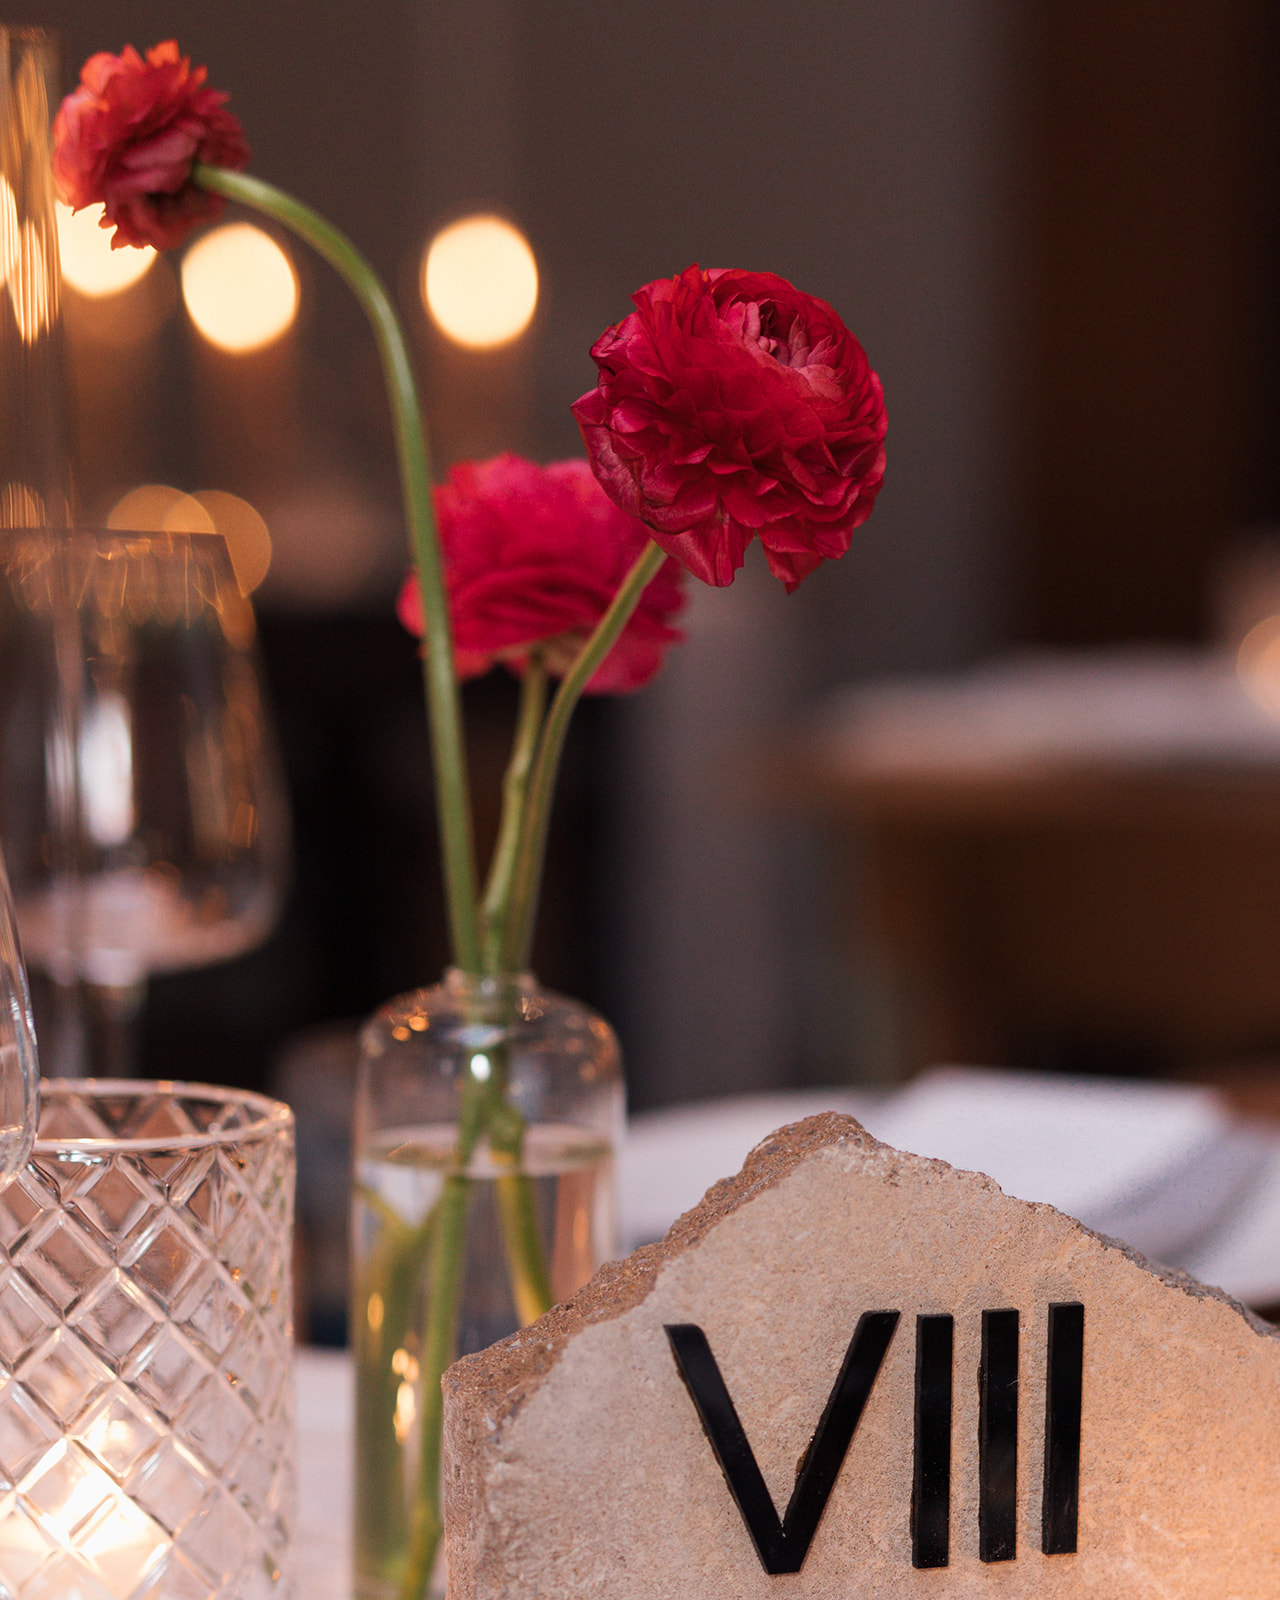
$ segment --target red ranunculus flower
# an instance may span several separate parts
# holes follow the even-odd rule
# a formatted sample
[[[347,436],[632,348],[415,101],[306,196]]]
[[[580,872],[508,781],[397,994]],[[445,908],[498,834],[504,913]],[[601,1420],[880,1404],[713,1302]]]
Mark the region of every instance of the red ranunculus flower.
[[[791,590],[824,560],[844,555],[854,529],[869,517],[883,477],[886,422],[881,385],[860,345],[827,303],[803,293],[775,274],[693,267],[672,279],[650,282],[632,297],[637,310],[603,334],[590,351],[600,371],[598,386],[573,405],[596,476],[617,505],[647,523],[658,543],[700,579],[714,585],[730,584],[753,537],[759,534],[771,571]]]
[[[550,672],[562,676],[608,607],[625,576],[649,542],[649,529],[617,508],[601,490],[585,460],[569,460],[540,466],[509,453],[487,461],[458,464],[435,494],[458,676],[463,680],[482,674],[500,661],[521,672],[532,644],[543,644]],[[619,639],[586,686],[589,693],[620,693],[641,688],[659,670],[666,647],[683,636],[670,623],[684,604],[679,567],[668,560],[649,583]],[[410,575],[401,591],[397,614],[409,630],[421,636],[423,621],[415,575]]]
[[[205,86],[206,70],[181,56],[176,41],[170,40],[149,49],[144,60],[131,45],[118,56],[103,52],[91,56],[81,71],[81,85],[64,100],[54,124],[54,177],[64,200],[76,210],[99,201],[105,205],[102,227],[115,227],[112,247],[151,245],[164,250],[178,245],[198,221],[219,215],[225,201],[190,182],[191,167],[197,162],[240,170],[247,165],[250,153],[238,120],[223,108],[228,95]]]

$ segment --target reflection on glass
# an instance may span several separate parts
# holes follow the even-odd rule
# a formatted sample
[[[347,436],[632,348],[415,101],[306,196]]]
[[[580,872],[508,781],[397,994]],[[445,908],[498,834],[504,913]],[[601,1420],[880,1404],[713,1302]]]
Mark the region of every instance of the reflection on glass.
[[[39,1071],[26,976],[17,937],[13,907],[3,861],[0,861],[0,1190],[23,1168],[30,1154],[38,1114],[37,1103]]]
[[[213,535],[17,531],[0,535],[0,810],[27,959],[63,986],[88,985],[97,1075],[124,1072],[147,975],[221,961],[249,950],[269,934],[280,904],[287,851],[287,826],[276,757],[262,702],[253,646],[254,616],[235,579],[223,539]],[[73,1043],[60,1044],[59,1072],[74,1070]]]
[[[193,495],[163,484],[141,484],[126,492],[107,514],[107,528],[176,533],[217,533],[225,540],[233,569],[243,594],[249,594],[260,584],[270,567],[272,552],[270,532],[260,513],[249,502],[233,494],[217,490],[202,490]]]
[[[0,298],[0,527],[67,522],[68,483],[62,424],[59,251],[50,155],[51,106],[57,83],[56,52],[50,35],[36,29],[0,27],[0,273],[4,277]]]

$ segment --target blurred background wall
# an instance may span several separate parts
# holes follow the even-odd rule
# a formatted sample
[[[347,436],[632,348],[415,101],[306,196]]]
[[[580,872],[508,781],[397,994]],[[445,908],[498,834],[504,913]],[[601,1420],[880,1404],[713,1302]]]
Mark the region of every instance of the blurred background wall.
[[[307,198],[355,237],[398,290],[421,360],[438,465],[511,447],[546,459],[579,449],[568,406],[594,379],[587,348],[641,282],[697,262],[773,269],[833,303],[864,343],[887,388],[890,473],[876,513],[844,561],[819,571],[790,600],[753,560],[732,590],[692,595],[687,644],[644,696],[586,708],[567,770],[536,963],[544,980],[601,1003],[622,1032],[635,1105],[791,1082],[875,1075],[883,995],[833,944],[833,878],[819,833],[763,801],[787,731],[823,689],[867,674],[960,667],[1009,644],[1199,639],[1214,565],[1242,526],[1280,519],[1277,466],[1277,23],[1261,0],[799,0],[702,0],[692,7],[624,0],[372,0],[357,16],[337,4],[31,0],[24,17],[62,32],[67,82],[88,52],[173,35],[229,91],[254,148],[254,170]],[[219,355],[191,330],[166,264],[134,296],[135,337],[70,294],[71,398],[83,504],[94,517],[135,481],[234,491],[260,507],[273,533],[274,566],[258,597],[264,657],[280,720],[298,825],[297,885],[282,930],[262,953],[217,971],[158,980],[148,1021],[148,1071],[229,1081],[257,1080],[303,1028],[356,1018],[390,993],[431,977],[444,961],[414,649],[390,616],[404,545],[378,372],[361,318],[323,267],[291,248],[303,299],[289,337],[254,357]],[[476,208],[498,209],[524,229],[538,260],[542,294],[533,327],[514,347],[477,355],[448,344],[429,325],[416,294],[419,255],[438,226]],[[482,804],[492,811],[512,696],[496,677],[470,693]]]

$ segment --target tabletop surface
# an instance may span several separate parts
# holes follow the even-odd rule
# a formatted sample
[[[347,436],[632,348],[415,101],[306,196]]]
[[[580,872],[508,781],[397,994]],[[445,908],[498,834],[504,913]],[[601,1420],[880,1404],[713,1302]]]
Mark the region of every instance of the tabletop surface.
[[[1280,1305],[1280,1131],[1260,1110],[1275,1115],[1276,1105],[1238,1108],[1221,1092],[1184,1085],[1097,1080],[954,1068],[935,1071],[893,1092],[841,1089],[744,1097],[694,1104],[633,1118],[619,1165],[623,1249],[656,1237],[714,1181],[736,1170],[754,1143],[783,1124],[830,1108],[857,1115],[875,1134],[898,1146],[993,1174],[1009,1194],[1053,1204],[1259,1306]],[[350,1600],[354,1371],[347,1353],[303,1348],[297,1352],[298,1456],[297,1593],[306,1600]]]
[[[348,1600],[350,1593],[351,1455],[351,1438],[353,1418],[353,1368],[346,1353],[302,1348],[297,1351],[298,1517],[295,1547],[297,1566],[296,1593],[307,1600]]]

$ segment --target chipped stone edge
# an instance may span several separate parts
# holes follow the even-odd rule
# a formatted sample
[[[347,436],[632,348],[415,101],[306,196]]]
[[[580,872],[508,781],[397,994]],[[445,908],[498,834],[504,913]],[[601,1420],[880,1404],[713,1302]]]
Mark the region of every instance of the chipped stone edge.
[[[829,1111],[785,1126],[763,1139],[748,1155],[740,1172],[715,1183],[696,1206],[676,1220],[662,1240],[639,1248],[623,1260],[606,1263],[581,1290],[528,1327],[452,1365],[442,1377],[447,1410],[478,1407],[491,1431],[511,1420],[557,1362],[567,1343],[587,1326],[620,1317],[647,1298],[663,1266],[699,1244],[708,1232],[732,1213],[788,1176],[803,1160],[823,1148],[853,1142],[870,1153],[893,1159],[887,1179],[892,1182],[903,1162],[940,1173],[957,1172],[1004,1196],[1001,1187],[987,1175],[952,1167],[946,1162],[899,1150],[876,1139],[853,1117]],[[1269,1323],[1220,1289],[1199,1282],[1185,1272],[1159,1265],[1122,1241],[1101,1234],[1045,1203],[1017,1202],[1060,1217],[1171,1288],[1198,1299],[1219,1301],[1243,1317],[1257,1335],[1280,1339],[1280,1326]]]

